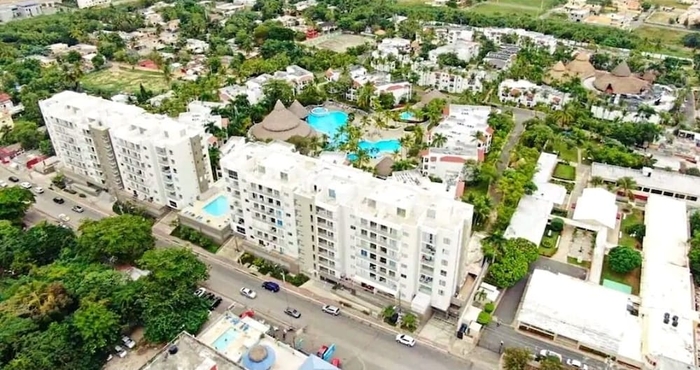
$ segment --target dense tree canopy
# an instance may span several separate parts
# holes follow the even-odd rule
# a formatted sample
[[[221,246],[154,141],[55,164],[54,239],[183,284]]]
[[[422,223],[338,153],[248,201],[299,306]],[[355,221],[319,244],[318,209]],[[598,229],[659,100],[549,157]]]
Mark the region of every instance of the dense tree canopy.
[[[155,247],[155,240],[151,230],[152,224],[150,220],[139,216],[125,214],[120,216],[105,218],[97,221],[87,220],[80,227],[81,236],[78,243],[78,248],[81,254],[93,261],[104,261],[111,260],[117,262],[132,262],[141,257],[143,253]]]
[[[618,273],[627,273],[642,266],[642,257],[640,252],[633,248],[626,246],[618,246],[611,249],[608,256],[608,263],[611,270]]]

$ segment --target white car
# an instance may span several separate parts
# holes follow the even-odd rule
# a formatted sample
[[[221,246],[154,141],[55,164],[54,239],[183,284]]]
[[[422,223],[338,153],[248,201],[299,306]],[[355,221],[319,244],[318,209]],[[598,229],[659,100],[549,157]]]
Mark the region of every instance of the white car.
[[[588,370],[588,366],[587,365],[582,363],[581,361],[573,359],[567,359],[566,364],[571,367],[579,369]]]
[[[4,181],[0,181],[0,187],[4,188],[8,187],[8,183]]]
[[[416,343],[416,340],[410,336],[403,334],[398,334],[395,339],[397,343],[399,343],[410,347],[414,347]]]
[[[40,187],[35,187],[34,189],[35,193],[39,194],[43,194],[44,193],[44,189]]]
[[[340,308],[335,306],[329,305],[325,305],[322,307],[322,311],[329,314],[336,316],[338,316],[340,313]]]
[[[133,340],[128,336],[123,336],[121,339],[123,344],[127,347],[127,348],[132,349],[136,346],[136,342]]]
[[[22,188],[27,189],[27,190],[32,188],[33,185],[31,183],[27,182],[22,182],[20,185]]]
[[[240,294],[246,297],[251,299],[255,299],[257,295],[257,293],[251,289],[244,287],[240,289]]]
[[[59,220],[63,222],[68,222],[70,221],[70,217],[64,214],[59,214],[58,217]]]
[[[125,349],[118,345],[114,347],[115,353],[116,353],[118,357],[123,358],[127,356],[127,353]]]
[[[201,297],[206,293],[206,289],[202,288],[198,288],[194,293],[195,296],[197,297]]]
[[[544,349],[540,351],[540,356],[545,358],[548,357],[554,357],[558,358],[560,362],[563,362],[563,359],[561,355],[555,352]]]

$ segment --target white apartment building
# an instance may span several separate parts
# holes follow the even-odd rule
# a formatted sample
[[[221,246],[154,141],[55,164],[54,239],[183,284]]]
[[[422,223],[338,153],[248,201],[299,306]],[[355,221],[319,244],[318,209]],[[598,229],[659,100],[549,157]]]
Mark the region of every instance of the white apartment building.
[[[401,53],[409,53],[412,49],[410,40],[401,38],[386,38],[381,41],[377,46],[377,50],[384,53],[394,53],[394,50]]]
[[[138,107],[115,102],[70,91],[64,91],[38,103],[40,107],[57,156],[61,160],[66,176],[99,188],[125,192],[137,200],[178,209],[193,202],[199,195],[207,190],[213,181],[208,156],[208,137],[200,121],[181,122],[163,115],[150,114]]]
[[[352,81],[360,78],[368,74],[368,72],[366,68],[359,65],[353,65],[348,68],[348,75]],[[335,82],[339,81],[342,75],[343,71],[339,69],[335,70],[331,68],[326,71],[325,74],[326,80],[330,82]]]
[[[550,53],[554,53],[558,44],[558,40],[553,36],[537,32],[529,31],[523,29],[501,28],[482,28],[477,30],[482,32],[485,37],[498,45],[501,45],[503,36],[508,35],[516,35],[518,38],[518,46],[525,40],[529,40],[534,45],[547,49]]]
[[[247,143],[242,139],[220,160],[231,201],[233,229],[249,241],[270,252],[298,259],[302,271],[316,277],[344,283],[352,282],[376,293],[414,303],[421,302],[441,310],[447,309],[467,264],[475,257],[466,255],[471,229],[473,206],[453,199],[453,194],[428,189],[419,185],[385,181],[374,177],[369,173],[351,167],[297,154],[291,145],[282,142],[262,143]]]
[[[411,49],[411,44],[409,40],[398,38],[394,39],[385,39],[379,44],[377,49],[372,51],[370,61],[371,67],[378,71],[390,73],[395,69],[402,65],[411,63],[412,61],[410,53]]]
[[[412,92],[412,85],[408,82],[391,82],[391,74],[380,72],[368,74],[366,69],[356,70],[352,86],[346,94],[346,99],[353,101],[357,100],[360,88],[368,83],[374,85],[374,92],[376,96],[383,94],[392,94],[394,97],[397,105],[402,101],[410,99]]]
[[[548,86],[540,85],[535,84],[526,80],[518,80],[506,79],[499,86],[499,92],[498,97],[501,102],[509,102],[530,108],[534,107],[538,104],[542,104],[548,106],[552,109],[557,110],[562,109],[565,104],[570,100],[570,95],[559,91]]]
[[[428,26],[423,29],[426,30],[430,30],[434,36],[434,43],[443,44],[451,44],[460,41],[467,41],[465,42],[473,41],[474,37],[474,29],[468,26],[452,25],[446,25],[444,26]],[[417,40],[421,41],[419,36],[417,34]]]
[[[83,9],[92,7],[100,5],[107,5],[111,3],[111,0],[77,0],[77,5],[79,9]]]
[[[428,52],[428,57],[429,61],[436,63],[438,62],[438,56],[445,54],[452,53],[456,55],[458,59],[468,63],[474,58],[478,56],[480,51],[480,44],[476,42],[460,41],[455,42],[442,46],[440,46]]]
[[[484,70],[465,70],[457,68],[445,68],[439,69],[437,65],[429,62],[424,62],[415,66],[414,71],[418,76],[417,84],[420,86],[431,87],[438,90],[457,94],[466,91],[470,91],[474,93],[482,92],[484,83],[492,79],[494,75]]]
[[[295,65],[290,65],[283,71],[278,71],[271,75],[266,73],[250,79],[241,85],[231,85],[219,89],[219,97],[222,102],[227,102],[234,99],[238,96],[242,95],[246,95],[251,105],[259,103],[264,97],[264,85],[271,80],[282,80],[287,82],[293,86],[295,92],[298,93],[309,84],[314,81],[314,73]]]
[[[462,173],[465,162],[471,160],[482,162],[490,149],[493,130],[488,124],[488,118],[491,112],[491,108],[487,106],[475,106],[450,104],[447,108],[443,121],[429,132],[429,148],[421,152],[422,161],[421,174],[447,179],[458,177]],[[435,136],[445,137],[445,144],[435,145]]]

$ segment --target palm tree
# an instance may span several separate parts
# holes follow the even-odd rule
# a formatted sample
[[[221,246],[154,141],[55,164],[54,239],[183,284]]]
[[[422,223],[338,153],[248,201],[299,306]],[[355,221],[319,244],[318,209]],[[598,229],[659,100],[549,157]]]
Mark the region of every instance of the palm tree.
[[[484,133],[481,131],[477,131],[472,134],[472,140],[475,141],[483,141],[485,137]]]
[[[491,200],[487,195],[473,192],[470,192],[464,197],[464,201],[472,205],[474,210],[473,224],[476,228],[476,226],[483,226],[484,222],[488,220],[490,214],[493,208],[493,204]]]
[[[368,83],[359,88],[357,95],[357,106],[361,109],[366,110],[371,108],[374,96],[375,89],[374,84]]]
[[[173,73],[171,68],[169,64],[166,61],[162,67],[163,76],[166,81],[168,84],[172,81]]]
[[[446,137],[440,133],[437,133],[432,136],[431,141],[431,145],[434,147],[439,148],[443,146],[447,143],[447,137]]]
[[[590,180],[591,185],[592,185],[595,187],[597,187],[603,184],[604,182],[603,178],[599,176],[592,176]]]
[[[617,191],[623,193],[627,196],[630,201],[634,201],[634,191],[637,190],[637,186],[636,182],[633,178],[629,177],[622,177],[616,181]]]
[[[371,159],[371,155],[370,157],[368,150],[357,148],[359,149],[355,151],[355,160],[353,161],[353,165],[357,168],[363,169],[364,168],[368,165]]]

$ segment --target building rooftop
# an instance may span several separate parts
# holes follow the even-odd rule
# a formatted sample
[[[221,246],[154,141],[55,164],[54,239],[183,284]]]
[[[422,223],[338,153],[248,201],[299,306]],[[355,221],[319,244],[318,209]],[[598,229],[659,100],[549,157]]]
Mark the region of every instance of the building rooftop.
[[[442,122],[431,131],[431,136],[438,135],[442,135],[447,139],[444,145],[440,147],[430,147],[431,152],[447,154],[476,156],[478,141],[474,136],[478,131],[485,135],[490,128],[487,121],[491,111],[491,107],[485,106],[479,106],[457,105],[449,105],[449,114],[444,118]]]
[[[630,296],[615,290],[562,274],[558,274],[545,270],[536,269],[531,276],[518,316],[519,323],[537,327],[576,341],[585,346],[622,357],[641,361],[641,344],[642,334],[639,318],[630,313],[633,304]]]
[[[693,289],[686,256],[688,250],[687,241],[689,236],[686,204],[682,201],[677,200],[661,195],[651,194],[647,201],[645,217],[646,233],[643,243],[643,265],[640,291],[641,301],[640,313],[644,314],[644,337],[643,352],[655,358],[662,357],[688,365],[695,363],[694,323],[698,318],[698,314],[693,308]],[[676,326],[672,325],[675,317],[678,321]],[[670,318],[664,322],[666,313]]]
[[[520,200],[517,208],[511,219],[510,223],[503,236],[508,239],[523,238],[532,242],[538,246],[540,245],[544,232],[548,222],[548,218],[553,208],[553,202],[529,195],[525,195]]]
[[[186,332],[182,332],[175,340],[164,347],[163,350],[142,367],[139,370],[209,370],[213,369],[220,370],[244,370],[244,368],[234,363],[230,360],[218,353],[212,348],[201,342]]]
[[[612,230],[616,228],[618,209],[616,202],[616,195],[602,188],[586,188],[578,199],[573,217],[574,220],[585,221],[593,221]]]
[[[537,170],[532,180],[537,187],[537,189],[533,194],[534,197],[548,201],[558,205],[564,204],[567,192],[565,187],[560,185],[554,184],[549,182],[558,163],[558,157],[554,154],[543,152],[538,159],[537,166]]]
[[[598,163],[592,163],[591,176],[597,176],[607,181],[616,181],[624,177],[631,177],[639,187],[650,188],[661,190],[666,190],[671,192],[694,196],[700,196],[700,177],[691,176],[659,169],[647,169],[641,170]],[[646,175],[643,171],[647,171]]]

